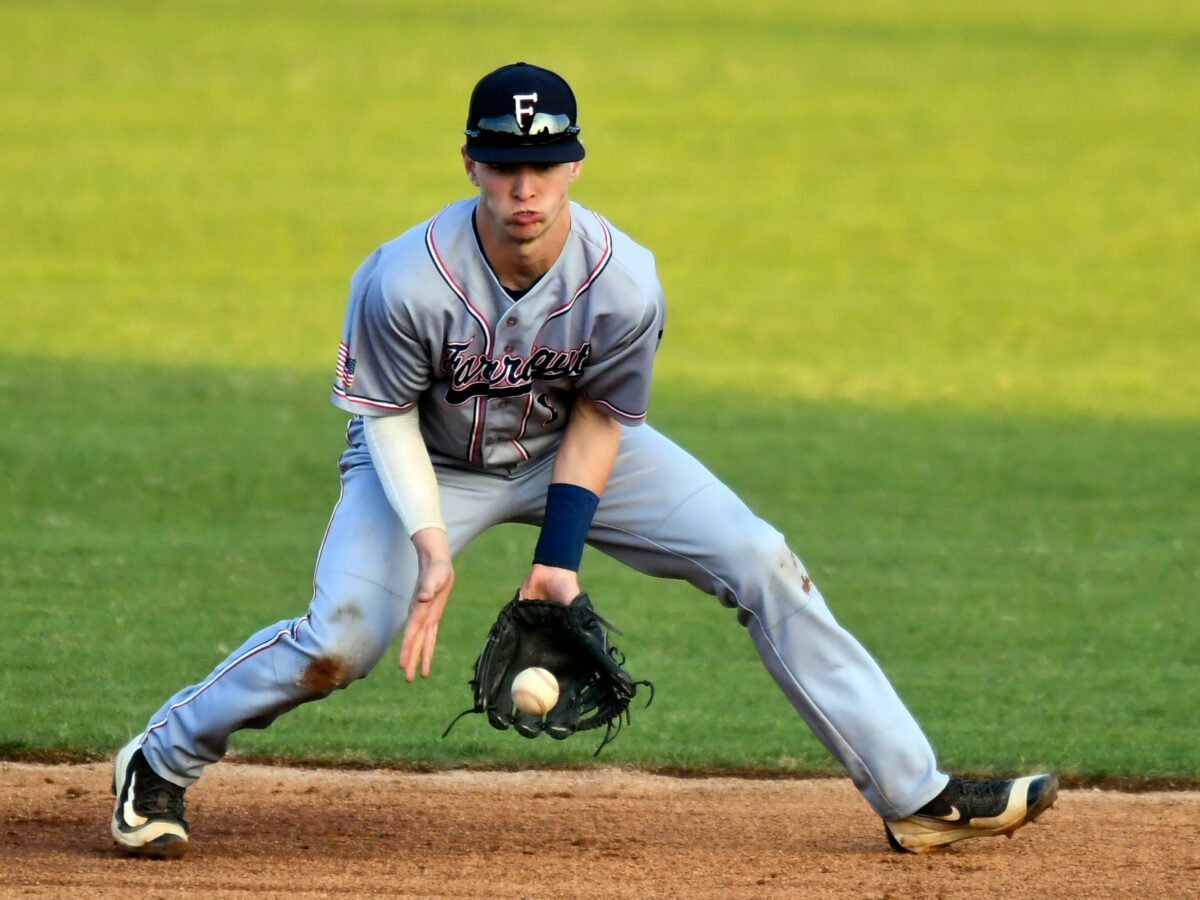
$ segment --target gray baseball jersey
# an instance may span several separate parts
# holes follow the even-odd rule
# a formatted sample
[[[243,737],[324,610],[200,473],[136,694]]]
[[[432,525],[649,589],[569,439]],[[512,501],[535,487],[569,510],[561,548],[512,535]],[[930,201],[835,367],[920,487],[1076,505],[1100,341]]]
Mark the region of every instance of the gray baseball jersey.
[[[352,277],[331,402],[350,413],[377,417],[419,406],[423,433],[430,451],[478,468],[511,470],[554,449],[560,439],[575,392],[582,391],[589,400],[625,424],[636,425],[645,420],[654,357],[663,328],[664,301],[651,254],[592,211],[571,203],[571,231],[557,261],[531,289],[514,301],[493,273],[479,245],[472,222],[476,199],[461,200],[374,251]]]

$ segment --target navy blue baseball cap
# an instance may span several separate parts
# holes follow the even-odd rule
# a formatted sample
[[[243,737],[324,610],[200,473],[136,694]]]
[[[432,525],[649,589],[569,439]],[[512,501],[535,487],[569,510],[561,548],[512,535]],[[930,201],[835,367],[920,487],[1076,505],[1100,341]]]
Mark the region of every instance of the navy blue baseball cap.
[[[555,72],[524,62],[517,62],[500,68],[484,76],[476,85],[471,95],[465,132],[467,155],[476,162],[503,164],[530,163],[563,163],[583,160],[586,151],[578,139],[577,108],[574,93],[566,81]]]

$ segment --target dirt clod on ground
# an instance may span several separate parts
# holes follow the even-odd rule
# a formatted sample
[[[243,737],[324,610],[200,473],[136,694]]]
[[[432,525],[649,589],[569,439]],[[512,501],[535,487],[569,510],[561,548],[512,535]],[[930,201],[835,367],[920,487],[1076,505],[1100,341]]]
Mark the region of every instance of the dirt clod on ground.
[[[193,844],[184,860],[158,861],[127,858],[114,849],[109,834],[111,768],[106,764],[59,766],[0,763],[0,897],[204,896],[221,898],[278,896],[747,898],[1072,897],[1200,897],[1200,792],[1124,793],[1090,790],[1063,790],[1055,807],[1010,839],[980,839],[929,855],[900,855],[888,850],[880,823],[846,780],[678,779],[610,767],[580,772],[451,772],[432,774],[295,769],[228,764],[213,767],[187,795]]]

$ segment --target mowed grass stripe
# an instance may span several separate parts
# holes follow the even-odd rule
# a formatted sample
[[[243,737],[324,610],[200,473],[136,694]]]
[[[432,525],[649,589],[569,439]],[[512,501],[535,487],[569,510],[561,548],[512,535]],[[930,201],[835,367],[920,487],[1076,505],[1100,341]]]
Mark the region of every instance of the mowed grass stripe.
[[[1168,4],[1011,4],[993,11],[940,2],[905,10],[868,4],[790,4],[763,0],[737,6],[617,3],[596,11],[533,3],[538,30],[430,3],[297,5],[13,4],[0,11],[0,27],[15,38],[0,65],[0,185],[8,212],[0,223],[0,266],[10,295],[0,347],[12,354],[173,365],[330,366],[348,274],[374,245],[470,190],[456,160],[465,94],[483,66],[509,61],[510,46],[570,73],[583,103],[589,158],[577,195],[655,249],[672,308],[660,371],[713,393],[729,387],[798,400],[843,400],[883,408],[942,404],[961,409],[1191,420],[1200,416],[1200,296],[1200,169],[1200,132],[1179,126],[1200,114],[1196,18]]]

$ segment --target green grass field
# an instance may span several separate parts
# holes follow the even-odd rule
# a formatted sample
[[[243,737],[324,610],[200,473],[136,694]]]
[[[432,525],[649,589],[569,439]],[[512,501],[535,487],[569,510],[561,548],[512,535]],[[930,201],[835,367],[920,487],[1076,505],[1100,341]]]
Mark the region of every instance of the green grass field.
[[[326,403],[348,275],[372,247],[470,190],[456,159],[467,93],[483,71],[520,57],[561,69],[577,88],[589,157],[575,196],[656,251],[669,306],[650,421],[694,451],[789,537],[838,615],[881,660],[949,768],[1000,772],[1044,765],[1081,776],[1199,777],[1200,366],[1200,10],[1167,3],[952,4],[828,3],[614,3],[587,10],[533,1],[518,17],[436,2],[97,4],[29,1],[0,6],[0,753],[110,753],[172,691],[201,677],[252,630],[305,609],[315,551],[334,499],[343,416]],[[774,689],[730,612],[684,585],[649,581],[591,554],[584,574],[639,672],[655,678],[660,696],[600,759],[617,764],[829,772],[834,764]],[[233,741],[242,754],[417,764],[586,764],[595,741],[527,742],[469,718],[443,742],[440,731],[466,704],[470,665],[499,603],[494,584],[520,581],[534,532],[514,526],[491,533],[464,553],[431,680],[409,686],[389,663],[352,689]]]

